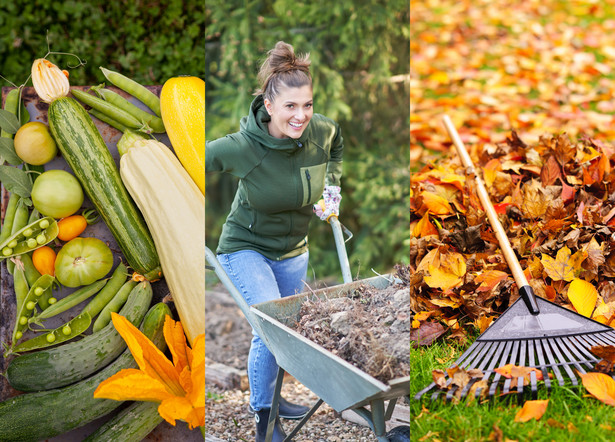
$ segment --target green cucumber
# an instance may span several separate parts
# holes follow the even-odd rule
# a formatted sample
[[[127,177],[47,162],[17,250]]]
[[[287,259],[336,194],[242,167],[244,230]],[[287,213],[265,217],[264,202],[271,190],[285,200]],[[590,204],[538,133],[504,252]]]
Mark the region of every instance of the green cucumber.
[[[6,377],[13,388],[22,391],[32,391],[47,390],[62,387],[81,380],[105,366],[115,359],[127,346],[111,322],[100,331],[87,336],[78,341],[31,353],[21,355],[13,359],[9,364],[6,371]],[[119,313],[135,325],[140,323],[150,305],[152,298],[151,284],[138,284],[142,288],[131,296]]]
[[[154,402],[140,402],[134,402],[101,426],[93,433],[88,436],[83,442],[105,442],[112,441],[133,442],[140,442],[164,420],[159,414],[158,409],[159,404]]]
[[[138,367],[129,350],[125,350],[115,361],[96,374],[79,382],[63,388],[19,395],[0,402],[0,440],[7,441],[29,440],[34,441],[53,437],[84,425],[109,413],[124,402],[107,399],[94,399],[93,393],[100,383],[123,369]],[[163,327],[165,317],[171,313],[167,304],[159,303],[151,308],[144,320],[141,328],[144,334],[163,351],[165,350]]]
[[[158,255],[152,237],[142,216],[123,184],[116,164],[99,132],[86,111],[75,99],[68,97],[57,98],[50,104],[48,112],[49,128],[63,157],[69,165],[115,238],[130,267],[150,281],[160,279],[162,272]]]

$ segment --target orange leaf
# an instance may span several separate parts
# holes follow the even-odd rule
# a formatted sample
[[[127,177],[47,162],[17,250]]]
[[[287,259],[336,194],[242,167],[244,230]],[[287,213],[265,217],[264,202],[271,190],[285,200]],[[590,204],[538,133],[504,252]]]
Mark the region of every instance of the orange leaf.
[[[490,291],[494,289],[500,282],[508,277],[508,275],[506,272],[495,270],[487,270],[479,275],[475,278],[475,282],[480,283],[480,286],[475,290],[479,292],[484,291]]]
[[[428,208],[429,212],[436,215],[446,215],[452,213],[452,209],[448,201],[444,198],[431,192],[426,191],[422,193],[423,201],[424,205]]]
[[[583,316],[590,317],[595,307],[598,296],[598,293],[595,287],[590,283],[580,279],[574,279],[571,283],[568,289],[568,297],[577,312]]]
[[[517,413],[514,420],[516,422],[526,422],[532,419],[540,420],[546,410],[549,400],[542,400],[526,401],[521,409]]]
[[[438,231],[433,224],[429,221],[429,212],[427,212],[418,222],[414,227],[412,231],[412,236],[417,238],[424,237],[432,235],[438,235]]]
[[[483,174],[486,186],[489,187],[493,184],[497,175],[497,172],[502,170],[501,163],[497,158],[489,160],[483,169]]]
[[[615,380],[611,377],[603,373],[596,373],[592,372],[584,374],[579,373],[584,386],[591,395],[602,402],[608,405],[615,406]]]
[[[428,267],[429,275],[424,276],[424,280],[431,288],[440,288],[445,291],[451,288],[455,287],[461,283],[466,272],[466,267],[465,258],[461,254],[454,252],[440,255],[440,260],[439,265],[429,265]]]

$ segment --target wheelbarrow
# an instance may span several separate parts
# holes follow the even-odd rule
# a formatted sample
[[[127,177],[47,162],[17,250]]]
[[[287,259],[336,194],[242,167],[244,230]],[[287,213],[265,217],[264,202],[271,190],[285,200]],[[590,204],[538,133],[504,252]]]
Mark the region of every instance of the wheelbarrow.
[[[319,398],[307,414],[288,434],[285,440],[290,442],[324,401],[336,411],[351,410],[366,420],[379,442],[392,441],[408,441],[410,436],[395,436],[405,432],[394,429],[387,436],[385,422],[390,419],[398,399],[406,397],[409,402],[409,375],[391,380],[386,384],[378,380],[293,330],[291,326],[297,319],[302,304],[309,299],[347,296],[362,284],[382,289],[396,282],[392,275],[382,275],[352,282],[343,238],[342,227],[337,218],[330,218],[345,280],[344,284],[261,303],[249,306],[227,275],[213,252],[206,246],[206,259],[247,319],[276,359],[279,367],[271,410],[277,410],[280,396],[284,372],[287,372],[313,392]],[[277,413],[270,413],[267,441],[271,440]]]

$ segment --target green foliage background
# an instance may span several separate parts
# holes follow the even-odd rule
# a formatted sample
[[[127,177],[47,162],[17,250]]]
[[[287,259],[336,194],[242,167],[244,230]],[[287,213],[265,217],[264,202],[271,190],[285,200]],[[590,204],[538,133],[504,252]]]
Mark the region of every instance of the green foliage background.
[[[0,75],[18,86],[28,78],[33,60],[44,56],[47,52],[47,38],[52,51],[73,53],[86,61],[86,65],[70,71],[71,85],[92,85],[105,81],[98,67],[103,66],[120,72],[143,84],[161,84],[172,76],[187,74],[204,78],[205,55],[204,51],[205,9],[204,0],[163,0],[159,1],[101,0],[77,1],[25,0],[0,1]],[[75,59],[67,56],[53,56],[49,58],[64,68],[68,65],[75,65]],[[0,79],[0,86],[11,86],[8,82]]]
[[[379,273],[391,271],[395,263],[408,263],[409,229],[409,2],[405,0],[341,0],[334,2],[326,0],[305,1],[275,0],[206,0],[206,75],[207,99],[206,136],[209,141],[238,130],[240,118],[246,114],[257,86],[256,74],[266,52],[280,39],[292,44],[299,53],[310,52],[314,82],[314,110],[336,120],[341,126],[345,142],[340,221],[354,233],[354,237],[347,245],[353,276],[372,277],[371,267]],[[211,173],[207,176],[206,239],[209,247],[214,248],[230,206],[236,185],[232,177]],[[314,218],[309,234],[312,276],[321,278],[341,275],[330,226]]]

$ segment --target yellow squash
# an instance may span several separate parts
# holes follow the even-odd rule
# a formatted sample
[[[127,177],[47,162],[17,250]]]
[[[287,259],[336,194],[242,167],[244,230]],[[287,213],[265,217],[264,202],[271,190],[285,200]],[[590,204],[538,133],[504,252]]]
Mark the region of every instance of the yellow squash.
[[[120,171],[123,182],[143,215],[154,240],[160,259],[164,275],[188,339],[192,343],[196,336],[205,332],[205,215],[204,196],[168,147],[158,141],[141,139],[137,137],[131,138],[132,133],[127,132],[120,141],[121,149]]]
[[[205,194],[205,168],[204,164],[205,154],[205,82],[199,78],[192,76],[172,77],[164,83],[160,96],[161,116],[167,133],[176,154],[183,166],[197,185],[203,195]]]

